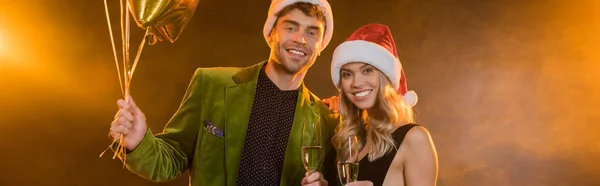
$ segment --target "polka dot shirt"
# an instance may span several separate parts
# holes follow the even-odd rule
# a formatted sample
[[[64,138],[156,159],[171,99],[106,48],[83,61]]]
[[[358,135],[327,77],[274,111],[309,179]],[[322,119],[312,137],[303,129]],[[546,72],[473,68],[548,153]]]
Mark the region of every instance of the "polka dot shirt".
[[[263,67],[259,74],[255,95],[253,103],[247,132],[241,158],[240,167],[237,179],[237,185],[242,186],[275,186],[280,184],[280,179],[288,138],[292,127],[297,99],[299,92],[298,90],[282,91],[267,77]]]

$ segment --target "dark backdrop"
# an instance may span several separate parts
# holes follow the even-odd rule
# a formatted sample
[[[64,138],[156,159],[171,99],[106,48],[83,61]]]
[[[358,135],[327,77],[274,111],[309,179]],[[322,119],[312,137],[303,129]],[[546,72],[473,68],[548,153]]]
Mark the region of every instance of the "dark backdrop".
[[[329,76],[329,66],[333,49],[361,25],[374,22],[390,25],[407,75],[409,88],[419,93],[418,122],[430,129],[439,157],[439,186],[485,185],[600,185],[600,144],[598,135],[600,116],[600,66],[598,53],[600,37],[600,5],[597,1],[572,0],[568,1],[550,0],[396,0],[330,0],[336,21],[333,40],[309,72],[304,81],[317,96],[328,97],[336,93]],[[119,161],[110,159],[111,153],[101,158],[97,157],[110,142],[107,135],[110,122],[117,109],[115,101],[121,97],[102,0],[0,0],[0,181],[0,185],[187,185],[187,174],[169,184],[154,184],[124,170]],[[218,66],[246,66],[267,59],[269,50],[261,34],[270,1],[230,1],[202,0],[196,14],[177,42],[145,47],[134,77],[132,91],[138,105],[143,109],[154,132],[159,132],[176,109],[195,68]],[[114,28],[118,25],[118,0],[109,1]],[[132,54],[141,39],[142,30],[134,26],[132,30]]]

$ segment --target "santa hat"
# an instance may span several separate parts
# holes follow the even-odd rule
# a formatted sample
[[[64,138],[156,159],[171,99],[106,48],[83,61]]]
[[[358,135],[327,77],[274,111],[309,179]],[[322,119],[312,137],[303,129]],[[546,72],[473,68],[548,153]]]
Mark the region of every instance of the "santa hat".
[[[400,61],[397,55],[394,41],[391,32],[387,26],[379,24],[368,24],[358,29],[344,42],[338,46],[335,50],[332,58],[331,71],[332,80],[336,87],[340,88],[340,70],[343,65],[352,62],[362,62],[367,63],[375,67],[388,77],[393,86],[402,97],[405,103],[411,106],[415,106],[418,100],[417,94],[413,91],[408,91],[406,82],[406,78]]]
[[[279,18],[275,15],[285,7],[289,5],[293,4],[297,2],[305,2],[314,4],[320,6],[325,12],[326,27],[324,33],[321,50],[325,49],[329,43],[332,37],[333,29],[333,17],[331,8],[327,0],[272,0],[268,13],[268,17],[264,26],[263,33],[268,44],[269,40],[269,36],[274,25],[275,25],[277,18]]]

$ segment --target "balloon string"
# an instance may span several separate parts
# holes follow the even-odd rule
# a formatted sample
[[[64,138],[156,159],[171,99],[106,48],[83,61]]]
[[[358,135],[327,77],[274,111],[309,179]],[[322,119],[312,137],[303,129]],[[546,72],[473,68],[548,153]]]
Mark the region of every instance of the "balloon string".
[[[129,16],[128,12],[129,8],[129,3],[124,1],[125,0],[120,0],[121,24],[121,28],[123,48],[123,60],[124,70],[125,88],[125,92],[124,97],[126,102],[129,102],[130,86],[130,73],[129,48]],[[112,158],[118,157],[123,159],[124,167],[126,161],[124,158],[125,151],[124,150],[125,146],[124,135],[120,134],[118,138],[119,140],[116,152]],[[125,8],[122,6],[125,5]]]
[[[123,84],[122,82],[123,80],[121,76],[120,69],[118,62],[118,58],[115,45],[112,29],[110,21],[110,18],[106,0],[104,0],[105,10],[107,20],[112,47],[114,56],[115,62],[117,69],[119,80],[121,91],[124,95]]]
[[[131,80],[133,76],[133,73],[135,70],[144,46],[146,42],[145,41],[146,36],[145,38],[144,36],[143,38],[138,48],[138,49],[134,63],[129,74],[127,78],[126,87],[126,100],[128,100],[129,96],[129,91],[131,83]],[[123,134],[121,134],[118,138],[113,141],[113,144],[118,140],[117,152],[113,155],[113,159],[118,156],[124,162],[123,166],[125,166],[126,158],[127,154],[126,152],[126,148]],[[146,35],[148,35],[150,30],[146,30]],[[126,28],[128,29],[125,30],[128,30],[129,24],[127,24]],[[129,40],[126,42],[129,43]],[[129,32],[127,32],[128,34],[129,36]]]
[[[111,43],[113,48],[113,52],[118,73],[121,90],[127,102],[129,93],[130,82],[132,71],[130,62],[129,57],[129,50],[130,28],[129,18],[128,14],[129,8],[129,4],[121,0],[120,3],[120,18],[121,33],[124,71],[125,73],[122,80],[118,62],[118,60],[114,38],[112,31],[112,27],[110,21],[109,13],[108,9],[107,0],[104,0],[105,10],[110,35],[111,39]],[[116,143],[118,143],[113,159],[117,157],[123,160],[123,165],[125,168],[126,156],[126,148],[123,134],[121,134],[98,156],[102,157],[105,153],[111,147]],[[139,57],[139,53],[136,58],[136,64]],[[126,7],[124,10],[123,5],[125,3]],[[125,86],[123,86],[123,79],[125,83]],[[145,42],[145,39],[141,42]]]
[[[132,75],[132,68],[130,58],[130,50],[129,52],[130,44],[130,28],[129,3],[125,2],[126,7],[124,11],[125,17],[125,45],[124,43],[125,57],[124,64],[126,67],[126,92],[125,99],[127,102],[129,101],[128,96],[129,98],[130,88],[130,83]]]
[[[125,89],[124,98],[128,103],[129,88],[129,84],[128,86],[130,74],[129,57],[129,52],[128,48],[129,40],[128,33],[129,29],[128,20],[129,16],[127,14],[128,7],[128,3],[123,0],[120,0],[120,7],[121,23],[120,21],[121,27],[122,40],[123,66],[124,73]],[[124,5],[126,6],[124,9]]]
[[[121,137],[114,139],[112,143],[98,156],[101,157],[105,154],[106,151],[110,149],[110,147],[114,145],[115,143],[116,142],[121,139],[119,138]]]
[[[150,29],[146,29],[146,32],[138,48],[136,56],[134,60],[133,65],[131,65],[130,60],[129,54],[130,40],[130,31],[129,4],[125,1],[126,9],[123,8],[124,1],[122,0],[120,2],[120,18],[122,46],[123,58],[124,76],[122,80],[121,76],[121,72],[119,68],[118,60],[118,56],[116,50],[114,38],[112,31],[107,3],[107,0],[104,0],[105,12],[107,17],[107,21],[109,29],[115,62],[117,69],[119,77],[119,81],[121,89],[126,101],[129,102],[130,86],[132,77],[137,65],[143,49],[146,43],[146,38],[150,33]],[[102,157],[105,153],[105,152],[117,143],[117,146],[115,150],[115,153],[112,158],[114,159],[118,157],[123,160],[123,166],[125,166],[126,160],[126,148],[123,134],[120,134],[117,138],[113,140],[111,144],[98,156]],[[123,81],[125,84],[123,87]]]
[[[138,48],[138,50],[132,67],[130,81],[133,76],[133,74],[135,71],[136,67],[138,63],[139,58],[146,43],[146,35],[147,37],[150,33],[150,29],[146,29],[146,31],[145,35],[142,40]]]
[[[126,85],[127,79],[127,68],[125,65],[125,60],[126,54],[125,56],[126,51],[125,48],[125,44],[126,40],[125,40],[124,21],[124,17],[123,13],[124,10],[123,5],[124,1],[122,0],[120,0],[120,24],[121,34],[122,52],[122,59],[124,74],[123,73],[125,84],[125,91],[123,95],[125,97],[126,97],[127,89]]]
[[[117,54],[115,45],[114,38],[112,30],[112,26],[111,26],[109,13],[108,9],[107,2],[108,1],[104,0],[105,9],[105,13],[107,18],[107,22],[109,30],[114,57],[119,79],[120,86],[122,94],[124,94],[123,86],[122,82],[123,82],[120,71],[121,72],[119,67]],[[113,141],[99,156],[102,157],[107,150],[116,142],[121,138],[118,138],[114,140]]]

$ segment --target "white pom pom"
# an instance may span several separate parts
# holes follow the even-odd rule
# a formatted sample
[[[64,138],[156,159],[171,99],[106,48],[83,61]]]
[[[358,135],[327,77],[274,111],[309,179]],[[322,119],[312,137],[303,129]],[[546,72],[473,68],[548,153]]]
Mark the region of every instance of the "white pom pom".
[[[417,95],[414,91],[410,90],[412,91],[407,91],[402,97],[404,102],[408,105],[412,107],[413,107],[417,104],[418,100],[418,96]]]

